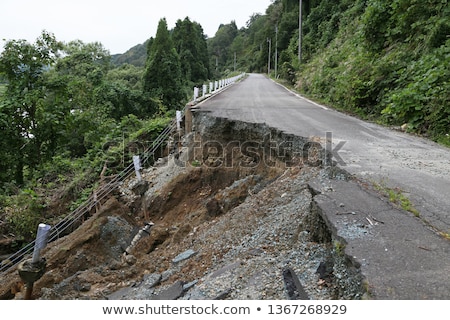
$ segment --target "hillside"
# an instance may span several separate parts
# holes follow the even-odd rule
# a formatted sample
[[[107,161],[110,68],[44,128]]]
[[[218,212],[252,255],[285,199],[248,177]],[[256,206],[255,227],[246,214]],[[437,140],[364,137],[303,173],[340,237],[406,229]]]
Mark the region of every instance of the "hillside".
[[[347,112],[387,125],[403,126],[410,132],[421,134],[444,144],[450,144],[447,128],[450,124],[449,82],[450,67],[450,6],[448,1],[386,0],[341,0],[303,1],[302,16],[302,51],[300,64],[298,55],[299,33],[299,0],[276,0],[267,9],[265,14],[251,16],[247,26],[238,30],[235,23],[223,24],[212,38],[208,39],[208,48],[212,69],[222,73],[237,69],[248,72],[267,72],[270,63],[271,75],[296,87],[302,93]],[[145,54],[142,45],[138,45],[123,55],[113,59],[118,63],[126,62],[140,65]]]
[[[116,54],[111,56],[111,61],[113,65],[118,66],[125,64],[129,64],[133,65],[137,67],[144,67],[146,62],[147,56],[147,50],[149,39],[143,43],[135,46],[131,48],[122,54]]]
[[[172,139],[177,148],[154,164],[142,170],[141,181],[134,175],[130,175],[83,217],[83,224],[69,234],[52,241],[42,253],[46,260],[46,272],[34,285],[32,298],[45,300],[84,299],[107,300],[254,300],[415,299],[446,299],[450,283],[447,278],[450,242],[434,232],[418,218],[406,211],[366,181],[330,164],[329,154],[310,138],[286,133],[262,123],[252,123],[218,117],[207,111],[197,110],[194,115],[193,132],[183,135],[173,131]],[[25,290],[16,270],[11,270],[0,277],[0,299],[22,299]],[[252,148],[236,148],[252,141]]]
[[[320,6],[313,10],[305,23],[310,32],[306,32],[305,39],[323,39],[329,32],[320,33],[326,25],[324,21],[318,21],[316,34],[308,26],[308,21],[322,17],[315,12],[335,12],[329,21],[334,23],[334,35],[322,49],[313,48],[305,58],[305,64],[297,80],[297,87],[302,91],[333,106],[383,124],[403,126],[410,132],[423,135],[445,144],[450,144],[448,133],[450,109],[450,88],[448,80],[450,76],[450,24],[449,20],[450,8],[448,1],[431,1],[427,2],[398,0],[396,1],[339,1],[340,5],[338,12],[325,5],[330,1],[322,1]]]
[[[359,299],[368,294],[363,288],[361,275],[350,266],[313,206],[313,193],[307,184],[314,178],[325,181],[329,175],[345,180],[344,175],[318,166],[306,165],[294,150],[287,149],[279,159],[276,154],[251,166],[256,159],[229,147],[220,159],[198,147],[199,142],[213,140],[231,146],[227,132],[234,131],[233,142],[260,137],[270,131],[282,140],[284,134],[266,126],[235,122],[206,116],[196,118],[198,131],[182,137],[182,148],[143,170],[141,183],[134,175],[122,183],[116,192],[109,195],[84,223],[71,234],[49,243],[42,255],[48,260],[45,275],[34,285],[33,298],[57,300],[74,299],[174,300],[179,299],[262,300],[299,299]],[[0,299],[22,299],[25,291],[15,269],[0,279]],[[138,232],[149,222],[155,223],[148,235],[135,240]],[[290,137],[300,144],[306,142],[300,137]],[[225,166],[213,165],[218,161],[231,162]],[[286,163],[285,156],[292,156],[292,162]],[[274,166],[266,166],[268,160]]]
[[[421,135],[445,145],[450,145],[450,20],[450,7],[447,0],[356,0],[303,0],[301,60],[298,56],[299,38],[299,0],[274,0],[263,15],[254,14],[245,28],[238,29],[234,21],[221,25],[214,37],[206,39],[200,25],[187,19],[178,22],[175,30],[168,30],[162,18],[160,36],[155,46],[150,45],[151,38],[122,54],[111,57],[101,44],[85,44],[80,41],[62,44],[51,34],[44,32],[34,45],[20,40],[10,42],[0,57],[0,122],[2,133],[0,160],[0,257],[2,265],[9,265],[8,256],[33,239],[38,221],[56,223],[94,194],[106,177],[117,175],[132,159],[132,154],[146,149],[192,96],[192,86],[239,71],[265,73],[315,101],[371,121]],[[185,188],[194,196],[190,200],[177,193],[174,184],[159,185],[156,198],[149,196],[146,201],[156,201],[157,209],[148,216],[147,206],[133,196],[133,187],[121,189],[126,195],[112,197],[102,212],[97,212],[93,223],[84,225],[71,249],[50,261],[56,276],[41,286],[52,289],[37,294],[43,298],[99,298],[106,292],[113,294],[116,289],[139,283],[150,274],[165,274],[172,283],[202,279],[201,272],[220,273],[247,261],[258,261],[263,253],[268,255],[261,265],[268,266],[276,259],[291,259],[285,250],[277,254],[262,236],[271,232],[267,225],[244,232],[241,228],[231,231],[229,223],[234,215],[241,218],[246,209],[256,207],[274,213],[297,204],[301,207],[300,217],[285,216],[286,221],[275,221],[276,217],[258,212],[248,215],[249,223],[263,219],[267,224],[276,223],[282,236],[271,234],[281,249],[289,247],[290,235],[305,240],[306,247],[296,247],[295,252],[311,258],[302,262],[306,291],[318,293],[318,298],[343,297],[360,297],[365,293],[357,274],[352,276],[344,291],[335,290],[341,283],[322,282],[315,273],[322,260],[339,251],[329,239],[321,242],[309,235],[309,229],[299,231],[288,229],[284,223],[302,224],[310,218],[312,201],[305,180],[325,174],[320,168],[301,167],[299,171],[285,170],[244,172],[204,170],[193,165],[188,171],[164,173],[155,168],[146,173],[145,179],[173,178],[178,188]],[[164,224],[135,256],[139,261],[121,261],[118,253],[148,218]],[[124,234],[102,258],[105,262],[114,254],[114,261],[99,271],[95,264],[96,254],[102,251],[92,242],[102,238],[111,226]],[[188,278],[178,279],[170,260],[196,243],[205,251],[183,266]],[[226,243],[218,243],[219,249],[206,243],[217,241],[208,231],[209,227],[219,233],[229,233],[229,239],[255,239],[255,249],[236,242],[229,248]],[[5,298],[21,298],[21,293],[9,281],[1,295]],[[278,289],[269,296],[275,299],[286,297],[283,284],[278,283]],[[90,289],[79,287],[84,271],[89,274]],[[165,149],[152,157],[164,159],[171,150]],[[246,298],[236,293],[243,284],[239,281],[231,298]],[[173,217],[185,209],[184,204],[195,213]],[[204,257],[221,263],[200,265]],[[51,287],[60,281],[67,285],[61,294],[59,287]],[[148,254],[163,266],[149,265]],[[74,261],[73,270],[60,261]],[[87,270],[76,269],[85,263],[90,266]],[[199,267],[196,274],[187,272],[192,267]],[[129,212],[137,214],[136,220],[130,219]],[[301,204],[295,203],[295,196],[303,199]],[[267,287],[275,285],[265,278]],[[245,254],[236,253],[237,248],[244,250]],[[273,272],[283,272],[279,265]],[[240,270],[244,276],[250,270]],[[244,174],[253,177],[246,181]],[[239,161],[250,161],[243,156]]]

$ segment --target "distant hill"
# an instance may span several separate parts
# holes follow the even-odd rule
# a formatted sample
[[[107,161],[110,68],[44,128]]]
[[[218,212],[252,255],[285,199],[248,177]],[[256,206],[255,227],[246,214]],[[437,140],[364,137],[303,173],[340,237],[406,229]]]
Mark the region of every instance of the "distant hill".
[[[146,40],[143,44],[139,44],[131,48],[123,54],[116,54],[111,56],[112,63],[117,66],[124,64],[130,64],[139,67],[144,67],[145,65],[147,54],[147,47],[149,40]]]

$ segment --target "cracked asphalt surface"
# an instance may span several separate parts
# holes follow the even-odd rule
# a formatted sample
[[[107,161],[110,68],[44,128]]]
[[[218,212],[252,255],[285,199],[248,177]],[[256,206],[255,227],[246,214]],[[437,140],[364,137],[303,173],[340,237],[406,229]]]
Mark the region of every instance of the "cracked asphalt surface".
[[[373,299],[404,299],[409,300],[438,299],[448,299],[450,290],[450,197],[450,150],[426,139],[357,119],[311,101],[270,80],[263,75],[250,74],[245,80],[221,93],[197,107],[200,111],[207,112],[212,116],[255,123],[263,123],[286,133],[308,138],[319,143],[332,154],[334,163],[353,177],[354,181],[345,182],[333,181],[319,183],[315,201],[334,238],[343,243],[346,255],[361,272]],[[399,204],[394,204],[382,193],[395,192],[394,201],[404,196],[412,206],[403,210]],[[354,230],[363,225],[369,228],[366,234],[356,237]],[[341,213],[343,207],[348,211]]]
[[[208,111],[214,116],[256,123],[264,123],[287,133],[319,139],[332,153],[338,165],[357,177],[384,187],[400,190],[410,200],[422,219],[438,231],[446,234],[450,234],[450,154],[450,150],[429,140],[358,119],[336,111],[331,108],[314,103],[259,74],[251,74],[244,80],[198,106],[201,111]],[[332,143],[326,143],[327,138],[332,137]]]

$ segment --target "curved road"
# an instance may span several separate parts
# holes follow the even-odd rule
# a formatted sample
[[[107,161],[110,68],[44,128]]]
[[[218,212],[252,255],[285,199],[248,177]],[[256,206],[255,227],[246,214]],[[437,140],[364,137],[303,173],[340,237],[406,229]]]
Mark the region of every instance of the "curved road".
[[[306,137],[313,137],[324,142],[327,135],[332,135],[332,147],[329,143],[327,148],[332,149],[334,160],[347,171],[361,179],[377,183],[390,188],[399,188],[412,202],[422,218],[440,231],[450,234],[450,150],[427,140],[404,133],[396,131],[346,115],[308,100],[288,90],[282,86],[270,80],[265,75],[251,74],[246,79],[199,105],[200,110],[209,111],[215,116],[250,122],[263,123],[289,133]]]

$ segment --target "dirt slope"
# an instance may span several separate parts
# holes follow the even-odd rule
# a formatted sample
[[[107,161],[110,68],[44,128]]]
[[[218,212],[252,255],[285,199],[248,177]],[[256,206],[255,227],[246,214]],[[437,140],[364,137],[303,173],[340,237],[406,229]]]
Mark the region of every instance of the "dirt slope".
[[[231,137],[239,137],[244,141],[257,138],[260,130],[264,133],[267,128],[247,128],[239,124],[233,129],[224,123],[228,134],[206,132],[187,136],[179,143],[184,146],[175,153],[142,172],[143,182],[133,177],[121,185],[120,192],[112,196],[100,209],[73,233],[49,244],[43,254],[47,261],[47,272],[34,286],[33,299],[292,299],[359,299],[363,294],[361,279],[357,272],[350,270],[313,206],[313,196],[307,182],[322,175],[327,175],[327,171],[319,166],[312,166],[284,152],[272,155],[263,161],[265,146],[261,145],[249,152],[229,142]],[[0,280],[3,298],[23,298],[24,291],[16,272]],[[224,146],[222,154],[210,149],[194,147],[205,146],[205,141],[214,141]],[[142,232],[143,238],[134,238],[148,221],[154,223],[148,235]],[[241,130],[239,135],[228,130]]]

